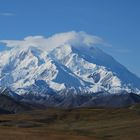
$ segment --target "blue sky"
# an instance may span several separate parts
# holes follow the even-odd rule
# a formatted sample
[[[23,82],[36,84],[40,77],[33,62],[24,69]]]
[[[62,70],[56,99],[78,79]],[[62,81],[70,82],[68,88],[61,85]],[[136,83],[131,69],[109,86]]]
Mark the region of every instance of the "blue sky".
[[[110,54],[114,57],[121,63],[134,73],[135,73],[140,77],[140,23],[140,0],[0,0],[0,40],[5,39],[22,39],[27,36],[32,35],[43,35],[47,37],[56,33],[69,31],[73,30],[78,31],[84,31],[90,34],[96,35],[104,39],[108,43],[112,45],[109,47],[100,47],[104,50]],[[0,45],[0,51],[4,49],[4,47]]]

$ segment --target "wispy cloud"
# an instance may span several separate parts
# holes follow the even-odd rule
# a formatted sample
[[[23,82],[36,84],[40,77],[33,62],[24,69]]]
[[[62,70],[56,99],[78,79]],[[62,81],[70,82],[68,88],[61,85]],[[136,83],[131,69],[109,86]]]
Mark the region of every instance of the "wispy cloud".
[[[47,38],[46,38],[42,36],[29,36],[25,38],[22,40],[0,40],[0,43],[2,43],[6,44],[7,47],[19,47],[23,48],[32,46],[42,48],[44,50],[48,50],[48,51],[53,49],[54,48],[58,47],[62,45],[68,44],[75,47],[81,47],[79,46],[88,47],[93,46],[97,44],[105,45],[105,46],[107,45],[102,38],[101,38],[97,36],[90,35],[84,32],[80,32],[72,31],[71,32],[59,33]]]
[[[14,13],[6,12],[0,12],[0,16],[14,16],[15,14]]]

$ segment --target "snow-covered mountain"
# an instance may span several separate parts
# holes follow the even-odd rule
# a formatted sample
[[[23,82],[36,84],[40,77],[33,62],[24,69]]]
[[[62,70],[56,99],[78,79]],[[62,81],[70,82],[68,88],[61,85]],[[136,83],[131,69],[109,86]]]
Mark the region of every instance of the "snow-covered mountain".
[[[70,44],[64,44],[55,48],[50,51],[44,51],[35,47],[27,47],[23,48],[17,47],[0,53],[0,89],[8,88],[20,95],[27,94],[32,94],[44,96],[51,94],[57,94],[55,93],[62,94],[64,90],[66,95],[71,89],[75,94],[80,93],[80,94],[85,93],[94,93],[98,92],[103,91],[110,93],[119,93],[123,91],[131,92],[136,93],[140,93],[140,79],[130,72],[109,55],[105,53],[99,49],[95,47],[91,47],[87,48],[83,46],[73,46]]]

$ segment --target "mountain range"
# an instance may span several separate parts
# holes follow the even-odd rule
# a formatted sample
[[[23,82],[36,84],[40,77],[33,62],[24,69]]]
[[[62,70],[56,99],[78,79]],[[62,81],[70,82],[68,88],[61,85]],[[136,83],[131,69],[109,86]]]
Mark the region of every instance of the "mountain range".
[[[73,103],[77,105],[77,97],[84,97],[80,100],[86,99],[86,103],[91,99],[90,95],[95,98],[99,95],[103,97],[108,95],[113,97],[117,95],[119,96],[123,94],[128,95],[132,93],[137,95],[135,96],[139,96],[140,92],[140,78],[138,77],[114,59],[114,58],[95,46],[90,45],[90,47],[84,46],[86,44],[73,44],[68,42],[66,43],[60,44],[56,47],[49,50],[44,50],[38,46],[31,45],[27,47],[14,47],[8,50],[4,51],[0,53],[0,89],[1,93],[8,89],[8,93],[10,96],[19,100],[32,101],[49,105],[54,104],[52,100],[61,104],[61,100],[65,99],[65,101]],[[48,101],[50,98],[50,103]],[[54,100],[57,98],[57,101]],[[83,96],[90,96],[86,97]]]

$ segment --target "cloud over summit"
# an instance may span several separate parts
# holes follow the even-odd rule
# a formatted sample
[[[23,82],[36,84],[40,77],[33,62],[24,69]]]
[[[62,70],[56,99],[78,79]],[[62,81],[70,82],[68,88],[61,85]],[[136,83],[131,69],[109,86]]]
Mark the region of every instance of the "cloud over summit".
[[[96,44],[104,44],[104,42],[102,38],[96,36],[90,35],[82,31],[78,32],[74,31],[70,31],[72,32],[59,33],[47,38],[46,38],[43,36],[30,36],[26,37],[22,40],[0,40],[0,43],[4,43],[7,47],[13,47],[11,48],[18,47],[23,48],[32,46],[35,47],[45,50],[49,51],[59,46],[67,44],[71,45],[75,47],[85,46],[86,47],[92,46]]]

